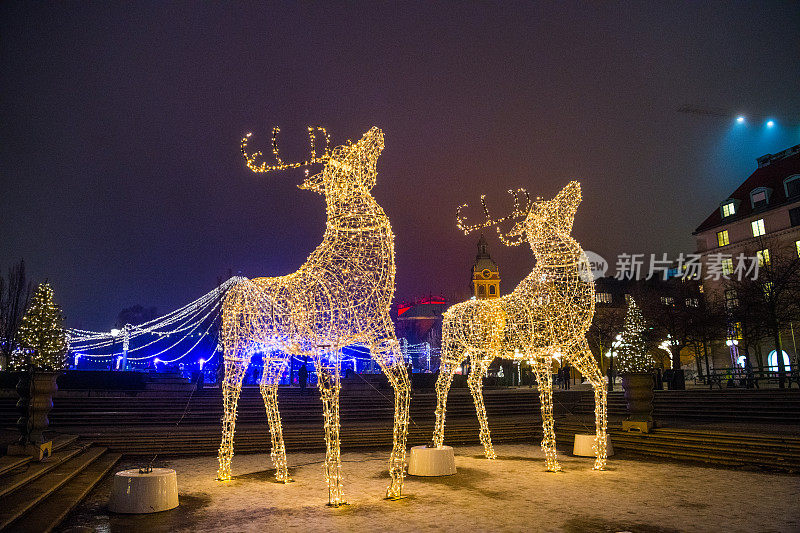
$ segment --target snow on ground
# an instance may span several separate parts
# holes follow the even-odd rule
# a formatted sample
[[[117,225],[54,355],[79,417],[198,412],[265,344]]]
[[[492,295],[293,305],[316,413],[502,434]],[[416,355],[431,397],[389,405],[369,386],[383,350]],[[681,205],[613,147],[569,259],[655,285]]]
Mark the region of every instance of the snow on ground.
[[[388,481],[387,465],[388,451],[343,453],[344,489],[350,506],[329,508],[322,469],[323,453],[293,453],[288,456],[294,483],[277,485],[268,454],[235,455],[233,465],[234,480],[223,483],[215,481],[217,457],[177,458],[158,462],[177,471],[181,503],[178,509],[152,515],[130,516],[110,514],[103,508],[111,487],[108,481],[95,491],[81,510],[71,516],[63,526],[85,526],[104,531],[429,531],[536,531],[597,532],[746,531],[800,531],[800,477],[796,476],[611,457],[606,472],[591,471],[593,459],[559,455],[564,473],[545,473],[543,455],[537,445],[496,445],[499,459],[491,462],[482,457],[482,447],[473,446],[456,448],[457,475],[434,478],[407,477],[404,491],[409,497],[399,501],[382,500]],[[127,461],[114,470],[135,464]]]

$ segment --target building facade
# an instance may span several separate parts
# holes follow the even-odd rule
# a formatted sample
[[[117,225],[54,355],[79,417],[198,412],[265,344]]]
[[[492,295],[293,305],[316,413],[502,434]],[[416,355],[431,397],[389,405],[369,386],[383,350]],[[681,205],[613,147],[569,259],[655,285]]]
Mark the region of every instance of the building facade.
[[[717,207],[697,228],[693,234],[696,238],[696,252],[700,255],[704,276],[703,285],[707,298],[718,298],[731,312],[739,306],[740,295],[730,279],[738,278],[748,265],[751,274],[756,263],[761,270],[775,263],[777,257],[796,259],[800,254],[800,144],[775,154],[767,154],[757,159],[757,168],[738,188],[720,202]],[[739,344],[742,339],[738,323],[730,323],[729,338],[723,343],[717,343],[713,349],[715,366],[741,366],[743,362]],[[777,357],[775,350],[776,343],[764,335],[758,346],[758,361],[753,366],[770,366]],[[782,342],[785,360],[797,361],[797,351],[794,342],[794,326],[791,322]],[[715,268],[721,271],[721,277],[708,277]]]

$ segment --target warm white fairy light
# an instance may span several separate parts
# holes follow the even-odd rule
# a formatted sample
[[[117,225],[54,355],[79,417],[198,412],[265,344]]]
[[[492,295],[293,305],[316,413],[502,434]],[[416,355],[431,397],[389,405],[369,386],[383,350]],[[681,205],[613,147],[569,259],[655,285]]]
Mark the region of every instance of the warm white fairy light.
[[[242,152],[250,169],[258,173],[299,167],[314,163],[325,164],[321,173],[306,178],[300,188],[315,191],[326,196],[327,221],[322,243],[311,254],[299,270],[286,276],[242,281],[230,289],[224,300],[222,338],[224,346],[225,376],[223,383],[224,410],[218,476],[222,480],[230,479],[236,411],[243,377],[255,350],[264,353],[264,369],[276,368],[293,356],[310,356],[315,363],[324,409],[326,445],[325,474],[331,506],[343,504],[339,431],[339,364],[330,362],[325,354],[338,354],[341,349],[355,343],[365,343],[395,390],[394,443],[389,462],[390,481],[386,497],[400,498],[403,484],[410,391],[409,380],[389,312],[395,280],[394,238],[388,218],[371,194],[376,178],[376,162],[384,146],[382,131],[373,127],[359,141],[328,150],[327,133],[322,128],[308,128],[312,146],[310,158],[302,163],[284,163],[277,155],[276,128],[273,132],[273,150],[277,164],[256,163],[261,153],[248,154],[249,133],[242,141]],[[281,375],[271,371],[262,383],[273,442],[273,455],[279,480],[287,480],[286,462],[276,395],[272,391]],[[317,156],[312,142],[320,131],[326,140],[325,153]]]
[[[480,437],[488,459],[494,457],[482,394],[482,380],[492,360],[497,357],[529,361],[537,378],[543,422],[543,446],[547,471],[560,471],[556,455],[552,400],[551,364],[556,352],[588,378],[595,392],[596,435],[594,449],[596,456],[594,469],[603,469],[606,463],[606,384],[584,337],[594,314],[594,282],[584,251],[570,235],[575,213],[581,200],[580,184],[571,181],[553,200],[521,204],[518,200],[523,190],[511,191],[515,198],[512,215],[492,220],[482,196],[481,202],[487,221],[467,226],[459,208],[457,216],[458,227],[466,233],[513,219],[519,220],[509,233],[498,232],[505,244],[516,245],[528,240],[537,263],[532,271],[509,295],[489,300],[471,300],[452,306],[444,313],[440,375],[436,385],[438,398],[434,442],[438,447],[443,445],[446,401],[453,374],[468,356],[472,369],[468,381],[475,402],[481,429]]]
[[[614,350],[615,362],[619,373],[636,373],[649,372],[656,367],[656,361],[649,353],[645,336],[646,325],[642,314],[633,297],[626,295],[628,307],[622,332]],[[669,344],[665,341],[662,346]]]
[[[48,282],[39,284],[29,306],[21,320],[19,330],[19,343],[22,350],[12,353],[11,367],[18,370],[25,369],[29,367],[50,371],[60,371],[66,366],[68,343],[69,339],[63,328],[63,318],[60,307],[53,301],[53,290]]]

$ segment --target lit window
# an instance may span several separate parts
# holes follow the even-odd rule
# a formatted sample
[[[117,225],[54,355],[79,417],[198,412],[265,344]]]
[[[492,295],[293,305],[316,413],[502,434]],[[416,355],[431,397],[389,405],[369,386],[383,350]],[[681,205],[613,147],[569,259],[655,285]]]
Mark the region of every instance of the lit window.
[[[496,289],[494,285],[493,285],[489,287],[489,294],[491,295],[495,295],[496,293]]]
[[[753,237],[757,237],[761,236],[765,234],[764,219],[760,219],[755,221],[751,222],[751,226]]]
[[[759,266],[769,265],[770,261],[770,256],[769,251],[768,249],[765,249],[757,251],[757,255],[759,263]]]
[[[723,275],[728,275],[732,274],[733,270],[733,262],[732,258],[723,258],[721,263]]]
[[[724,204],[721,209],[722,209],[722,214],[723,218],[729,216],[734,215],[736,211],[734,202],[731,202]]]
[[[717,238],[718,246],[723,247],[721,246],[725,246],[729,244],[729,239],[728,230],[725,230],[717,232]]]
[[[608,303],[608,304],[612,303],[612,295],[609,293],[601,292],[597,292],[595,295],[596,302],[599,303]]]
[[[685,305],[688,307],[695,307],[695,308],[699,307],[699,300],[696,298],[687,298],[685,301]]]
[[[674,298],[669,296],[662,296],[661,299],[662,304],[669,306],[675,305],[674,304]]]
[[[799,240],[795,242],[796,246],[796,250],[799,258],[800,256],[800,240]]]
[[[736,290],[730,289],[725,291],[725,304],[728,309],[732,309],[738,307],[738,296]]]

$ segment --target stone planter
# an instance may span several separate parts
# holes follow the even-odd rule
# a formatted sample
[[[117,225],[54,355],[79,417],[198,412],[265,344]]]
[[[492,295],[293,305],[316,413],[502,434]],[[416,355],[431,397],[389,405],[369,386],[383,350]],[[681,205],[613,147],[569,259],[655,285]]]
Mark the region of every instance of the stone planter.
[[[16,425],[20,435],[17,443],[22,446],[29,444],[29,434],[30,432],[28,428],[29,420],[31,377],[31,372],[20,372],[16,389],[19,399],[16,404],[16,409],[19,415]]]
[[[43,434],[49,424],[48,414],[53,406],[52,399],[53,395],[58,389],[56,381],[61,372],[34,371],[36,372],[22,372],[16,389],[20,398],[17,404],[17,409],[20,414],[17,424],[20,434],[19,444],[25,446],[30,444],[39,445],[45,442]]]
[[[43,431],[47,429],[49,425],[48,415],[53,406],[52,399],[54,394],[58,389],[56,381],[61,372],[45,371],[36,371],[32,374],[30,393],[29,421],[28,426],[30,430],[29,438],[31,443],[36,444],[41,444],[45,442],[43,435]]]
[[[626,373],[622,375],[622,383],[629,416],[623,423],[623,429],[628,430],[635,429],[644,432],[646,432],[653,427],[653,416],[652,418],[654,391],[653,393],[654,383],[652,372],[638,372],[636,373]]]

